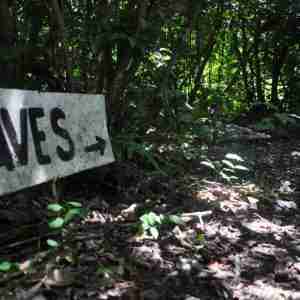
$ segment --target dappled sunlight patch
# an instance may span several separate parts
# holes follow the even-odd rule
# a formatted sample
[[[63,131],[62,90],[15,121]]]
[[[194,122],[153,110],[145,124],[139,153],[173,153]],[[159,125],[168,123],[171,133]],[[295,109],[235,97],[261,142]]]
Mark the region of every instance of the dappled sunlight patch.
[[[295,299],[299,299],[297,298],[293,298],[293,292],[285,290],[281,288],[271,284],[267,282],[267,279],[258,279],[260,280],[256,280],[253,284],[244,284],[242,283],[238,286],[237,287],[234,292],[234,296],[236,299],[253,300],[251,299],[262,300],[278,300]]]
[[[279,212],[284,211],[298,210],[297,209],[298,207],[296,202],[292,201],[287,201],[279,199],[277,199],[274,204],[275,208],[275,210]]]
[[[170,253],[175,256],[179,255],[183,255],[185,253],[185,249],[182,247],[170,244],[168,244],[165,246],[165,250],[169,252]]]
[[[199,191],[194,194],[194,198],[197,200],[204,200],[208,202],[213,202],[217,200],[219,198],[210,191],[206,190],[202,190],[204,191]]]
[[[240,229],[230,225],[228,226],[224,226],[220,228],[219,233],[220,235],[228,240],[232,243],[234,243],[238,242],[242,234],[241,233]]]
[[[257,210],[258,206],[257,205],[259,201],[260,200],[254,197],[248,196],[247,199],[249,204],[249,208],[255,210]]]
[[[198,191],[194,193],[194,199],[197,201],[205,201],[209,203],[213,203],[217,202],[219,207],[223,211],[230,211],[236,213],[242,211],[246,211],[250,209],[257,209],[257,205],[258,199],[250,196],[248,197],[244,195],[251,194],[256,192],[256,187],[251,185],[250,184],[247,191],[247,187],[244,187],[244,191],[240,192],[240,187],[231,187],[227,185],[219,183],[210,183],[202,190]]]
[[[233,141],[238,140],[236,141],[245,140],[251,141],[260,140],[268,140],[272,137],[268,134],[264,134],[266,133],[256,131],[247,127],[243,127],[233,124],[227,124],[226,126],[225,124],[224,140],[229,141]]]
[[[184,273],[189,274],[193,271],[192,270],[200,271],[203,269],[203,265],[201,265],[197,259],[193,258],[179,257],[179,258],[176,264],[176,268]]]
[[[249,196],[254,196],[258,194],[261,190],[259,186],[253,183],[248,183],[246,184],[245,184],[237,186],[236,187],[242,195]]]
[[[203,190],[197,191],[195,194],[196,199],[200,200],[213,201],[218,201],[231,200],[229,201],[235,200],[239,198],[239,193],[230,187],[227,186],[219,183],[213,183],[209,185]]]
[[[138,294],[138,288],[134,282],[130,282],[126,281],[128,282],[115,282],[109,289],[105,291],[101,290],[102,291],[93,290],[88,293],[88,298],[91,299],[98,299],[102,300],[113,299],[133,299],[134,296],[135,298],[135,294]]]
[[[282,194],[290,194],[294,192],[294,188],[292,188],[292,183],[288,180],[284,180],[286,181],[281,181],[280,183],[279,192]]]
[[[259,234],[273,234],[275,239],[277,240],[281,240],[284,236],[285,235],[289,235],[296,234],[297,231],[294,225],[284,226],[278,225],[273,222],[266,219],[262,217],[255,213],[256,217],[256,218],[251,221],[246,221],[242,222],[242,225],[252,232]]]
[[[213,277],[221,279],[232,279],[234,276],[235,275],[233,271],[232,270],[231,265],[221,261],[214,261],[208,265],[208,269],[213,272]]]
[[[220,206],[221,210],[225,211],[230,211],[234,213],[236,213],[242,211],[247,211],[250,207],[250,206],[247,202],[239,200],[233,199],[231,200],[226,200],[220,203]]]
[[[104,215],[100,212],[96,210],[91,210],[85,219],[84,222],[89,223],[98,223],[103,224],[107,222],[107,221]]]
[[[217,221],[214,220],[205,225],[205,237],[209,239],[211,239],[215,238],[219,231],[219,229],[221,225],[221,223]]]
[[[262,243],[252,247],[251,252],[254,256],[258,255],[259,257],[260,255],[271,256],[276,257],[276,259],[284,258],[288,255],[288,251],[286,249],[282,248],[280,248],[276,245],[269,243]]]
[[[299,283],[300,281],[300,262],[293,262],[295,263],[291,263],[289,266],[288,264],[289,270],[294,270],[292,271],[296,272],[298,279]]]
[[[295,158],[300,158],[300,152],[298,151],[292,151],[291,154],[292,157]]]

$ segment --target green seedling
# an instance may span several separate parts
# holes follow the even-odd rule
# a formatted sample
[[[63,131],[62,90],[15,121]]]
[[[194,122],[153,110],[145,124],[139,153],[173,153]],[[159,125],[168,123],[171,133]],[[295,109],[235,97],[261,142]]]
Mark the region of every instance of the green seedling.
[[[173,224],[175,225],[182,224],[182,219],[179,217],[175,215],[167,215],[159,214],[159,215],[154,212],[150,212],[145,214],[140,217],[140,230],[142,234],[145,234],[155,239],[158,239],[160,233],[159,232],[160,229],[163,224]]]
[[[48,221],[48,225],[50,229],[57,230],[61,230],[76,217],[80,217],[84,214],[84,210],[81,203],[80,202],[70,201],[65,201],[67,202],[49,204],[47,208],[50,216],[50,220]],[[56,241],[48,238],[47,243],[51,248],[55,248],[59,246],[59,243]]]

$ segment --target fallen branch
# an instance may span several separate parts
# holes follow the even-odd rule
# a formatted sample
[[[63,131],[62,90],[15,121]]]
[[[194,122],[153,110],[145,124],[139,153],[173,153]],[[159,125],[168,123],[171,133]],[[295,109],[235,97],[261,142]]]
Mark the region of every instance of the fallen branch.
[[[204,228],[204,224],[203,219],[204,216],[208,216],[212,214],[212,211],[210,210],[207,211],[199,212],[186,213],[182,213],[180,216],[181,218],[184,222],[188,222],[195,218],[197,218],[199,222],[201,227]]]
[[[212,211],[210,210],[207,211],[199,212],[183,213],[182,212],[181,217],[202,217],[207,216],[212,214]]]

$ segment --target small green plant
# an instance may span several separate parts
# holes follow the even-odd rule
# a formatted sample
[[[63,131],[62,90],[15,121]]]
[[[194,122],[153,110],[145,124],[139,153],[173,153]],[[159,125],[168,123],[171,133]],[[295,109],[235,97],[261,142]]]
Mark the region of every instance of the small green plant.
[[[6,273],[9,272],[14,271],[19,269],[19,268],[18,264],[13,262],[7,261],[0,261],[0,272]]]
[[[50,216],[48,223],[49,228],[55,230],[61,230],[76,217],[82,216],[84,211],[84,210],[81,203],[80,202],[70,201],[65,201],[67,202],[57,203],[53,203],[49,204],[47,208]],[[48,246],[55,248],[59,246],[59,244],[56,240],[48,239],[47,242]]]
[[[159,231],[162,225],[165,224],[175,224],[177,225],[182,223],[182,219],[179,217],[175,215],[167,215],[159,214],[159,215],[154,212],[150,212],[142,215],[140,218],[141,223],[140,224],[140,230],[142,234],[146,234],[152,238],[157,239],[159,236]]]
[[[247,172],[250,170],[244,164],[244,159],[239,156],[239,155],[232,153],[227,153],[224,159],[222,160],[218,160],[214,161],[208,160],[202,161],[201,164],[214,171],[215,174],[223,180],[228,183],[230,182],[234,182],[240,180],[241,174],[239,173],[243,172]]]

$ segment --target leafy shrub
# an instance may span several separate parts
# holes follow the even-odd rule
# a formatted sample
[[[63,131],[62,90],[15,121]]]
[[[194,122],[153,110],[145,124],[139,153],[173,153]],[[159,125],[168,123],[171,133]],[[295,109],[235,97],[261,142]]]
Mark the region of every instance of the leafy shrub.
[[[217,176],[219,178],[224,181],[228,183],[232,182],[236,182],[242,179],[243,172],[244,173],[249,171],[249,170],[244,164],[244,159],[239,156],[239,155],[232,153],[227,153],[224,158],[225,159],[212,161],[211,160],[207,160],[201,161],[201,164],[205,166],[214,172]]]

